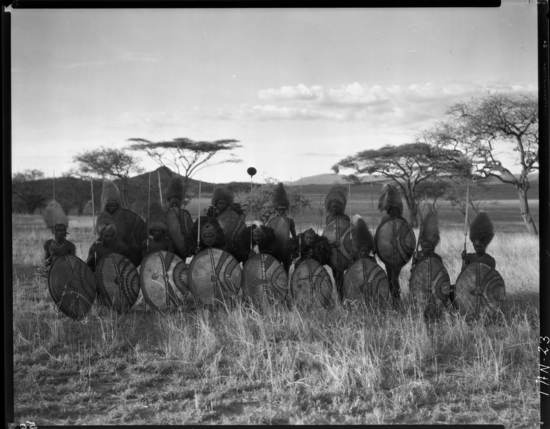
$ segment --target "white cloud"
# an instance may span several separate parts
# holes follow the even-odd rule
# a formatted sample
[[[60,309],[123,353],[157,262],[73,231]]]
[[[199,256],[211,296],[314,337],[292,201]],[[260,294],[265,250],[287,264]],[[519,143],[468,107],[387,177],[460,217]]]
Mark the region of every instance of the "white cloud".
[[[118,55],[117,59],[125,61],[148,62],[156,62],[160,59],[156,56],[148,54],[136,52],[125,52]]]
[[[117,121],[118,124],[123,125],[141,126],[142,127],[152,128],[167,127],[178,124],[181,117],[178,114],[163,112],[139,113],[129,112],[124,112]]]

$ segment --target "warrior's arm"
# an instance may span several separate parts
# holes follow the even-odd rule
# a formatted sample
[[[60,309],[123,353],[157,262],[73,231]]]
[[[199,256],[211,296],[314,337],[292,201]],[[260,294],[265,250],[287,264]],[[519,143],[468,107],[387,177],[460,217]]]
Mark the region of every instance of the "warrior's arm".
[[[76,246],[72,243],[68,241],[67,241],[69,249],[67,254],[71,255],[76,256]]]
[[[294,238],[298,237],[297,236],[295,227],[295,223],[293,219],[289,218],[289,223],[291,235]]]
[[[89,250],[88,255],[86,262],[86,264],[93,270],[91,271],[95,271],[95,268],[96,258],[94,254],[95,254],[96,247],[95,243],[93,244],[92,244]]]
[[[46,266],[50,265],[52,256],[49,251],[49,245],[51,240],[47,240],[44,242],[43,249],[43,260]]]

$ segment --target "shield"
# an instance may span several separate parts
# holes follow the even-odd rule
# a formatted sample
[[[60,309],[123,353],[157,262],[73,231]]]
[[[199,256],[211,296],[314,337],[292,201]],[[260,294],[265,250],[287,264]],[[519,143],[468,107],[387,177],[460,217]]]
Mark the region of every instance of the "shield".
[[[319,304],[325,307],[329,307],[332,297],[332,282],[326,269],[315,259],[309,258],[302,261],[296,266],[291,279],[291,290],[294,301],[296,305],[304,307],[313,304]]]
[[[282,264],[270,255],[266,254],[255,255],[248,259],[243,268],[241,287],[243,291],[243,295],[251,300],[253,304],[261,308],[267,303],[276,300],[282,301],[286,299],[288,288],[288,276]]]
[[[129,210],[123,208],[116,210],[112,216],[116,226],[116,232],[117,246],[119,247],[122,254],[129,258],[136,267],[141,263],[142,255],[142,242],[147,239],[147,230],[146,225],[139,215]]]
[[[290,223],[288,218],[284,216],[277,216],[269,221],[267,224],[268,227],[273,228],[276,238],[282,245],[285,250],[290,236]]]
[[[455,299],[462,314],[471,313],[480,314],[482,310],[486,309],[490,313],[494,313],[498,311],[502,302],[505,297],[505,284],[501,275],[494,269],[485,263],[475,262],[468,265],[460,274],[457,279],[455,287]]]
[[[158,251],[148,254],[142,262],[140,269],[140,285],[145,301],[153,308],[157,310],[163,310],[173,307],[181,306],[184,302],[189,292],[187,285],[187,266],[184,261],[174,254],[166,251]]]
[[[322,235],[326,237],[330,244],[336,244],[336,247],[331,247],[331,256],[329,266],[334,270],[343,271],[349,268],[352,259],[354,259],[355,255],[352,244],[355,233],[355,226],[346,219],[342,218],[335,218],[324,228]]]
[[[81,320],[89,311],[96,297],[96,286],[93,273],[89,268],[84,261],[72,255],[62,255],[55,259],[49,270],[48,277],[48,288],[51,296],[56,305],[62,313],[75,320]]]
[[[107,306],[113,308],[120,314],[128,312],[135,303],[139,295],[140,288],[138,272],[130,260],[121,254],[111,253],[102,257],[99,261],[95,272],[96,282],[101,302]]]
[[[354,301],[363,302],[378,307],[386,305],[390,300],[390,294],[389,283],[385,271],[375,262],[368,258],[360,258],[352,264],[346,272],[343,281],[344,295],[345,301]]]
[[[433,256],[427,256],[420,260],[416,265],[411,275],[410,282],[410,291],[414,302],[422,308],[425,308],[433,297],[433,299],[438,307],[446,307],[448,303],[450,290],[450,279],[447,271],[440,260]]]
[[[241,269],[238,261],[229,253],[221,249],[213,248],[207,248],[195,255],[189,267],[188,282],[190,290],[199,305],[213,305],[219,302],[230,302],[235,299],[239,291],[241,280]]]
[[[388,269],[398,270],[404,266],[411,258],[414,252],[416,244],[416,238],[413,231],[405,220],[400,218],[388,218],[381,223],[376,231],[374,239],[378,256]]]
[[[167,214],[168,232],[169,236],[173,242],[176,250],[181,259],[187,256],[189,244],[186,241],[193,236],[193,224],[191,216],[187,210],[176,208],[170,208]]]
[[[215,218],[219,223],[225,235],[226,243],[231,243],[235,246],[242,232],[246,227],[246,225],[240,215],[230,208],[229,207]]]

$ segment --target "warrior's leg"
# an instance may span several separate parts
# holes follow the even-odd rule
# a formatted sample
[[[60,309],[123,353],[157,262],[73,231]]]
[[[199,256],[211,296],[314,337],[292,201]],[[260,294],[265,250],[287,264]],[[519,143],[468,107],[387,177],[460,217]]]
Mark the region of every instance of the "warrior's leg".
[[[344,298],[344,285],[343,283],[344,271],[337,269],[336,269],[334,275],[335,273],[335,279],[336,287],[338,295],[340,302],[343,302]]]
[[[389,283],[390,291],[393,298],[397,300],[400,298],[400,291],[399,278],[400,270],[395,270],[388,267],[387,266],[387,271]]]

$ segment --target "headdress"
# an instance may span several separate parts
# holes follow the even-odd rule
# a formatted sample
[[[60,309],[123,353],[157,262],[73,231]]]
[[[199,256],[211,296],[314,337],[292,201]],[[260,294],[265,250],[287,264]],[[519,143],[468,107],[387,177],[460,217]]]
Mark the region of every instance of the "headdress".
[[[345,210],[347,202],[347,189],[339,184],[333,184],[329,190],[325,199],[325,210],[330,213],[330,206],[332,202],[336,201],[341,204],[341,212],[343,213]]]
[[[475,218],[472,222],[470,226],[470,239],[472,243],[477,240],[481,241],[484,246],[488,246],[494,237],[493,226],[492,222],[488,216],[486,212],[480,212]]]
[[[158,202],[153,202],[149,207],[149,215],[147,225],[148,223],[148,231],[150,232],[153,230],[158,229],[162,230],[167,233],[168,229],[168,226],[165,214],[162,209],[162,208]]]
[[[168,201],[175,197],[180,198],[178,199],[183,200],[184,195],[183,182],[181,177],[179,176],[173,176],[170,181],[169,185],[167,189],[167,197]]]
[[[394,207],[398,209],[398,214],[401,216],[403,212],[403,205],[401,197],[399,191],[396,187],[391,184],[386,184],[382,189],[381,194],[379,198],[379,205],[378,207],[380,211],[388,211],[389,207]]]
[[[434,248],[434,250],[440,240],[440,235],[438,221],[438,217],[434,211],[430,210],[426,215],[422,221],[419,238],[420,243],[427,241],[431,242]]]
[[[109,202],[116,202],[120,208],[121,204],[120,194],[118,188],[114,182],[104,179],[101,200],[101,209],[102,211],[106,210],[106,207]]]
[[[104,233],[108,231],[113,231],[116,235],[116,225],[111,215],[107,211],[102,211],[99,215],[96,222],[96,232],[100,238]]]
[[[285,189],[283,183],[279,182],[276,186],[273,193],[272,203],[275,208],[284,207],[287,211],[290,206],[290,202]]]
[[[68,228],[68,219],[61,206],[60,203],[55,200],[50,200],[44,210],[43,215],[44,223],[45,221],[47,228],[54,230],[56,225],[60,225],[61,224]]]
[[[355,252],[359,253],[360,249],[366,248],[369,253],[375,248],[374,239],[373,235],[366,223],[362,218],[357,218],[356,223],[355,236],[352,242],[353,248]]]
[[[228,207],[232,205],[234,201],[234,199],[233,195],[230,190],[225,187],[220,187],[215,188],[213,193],[212,200],[211,199],[212,206],[216,206],[217,203],[219,199],[224,199],[227,203]]]

